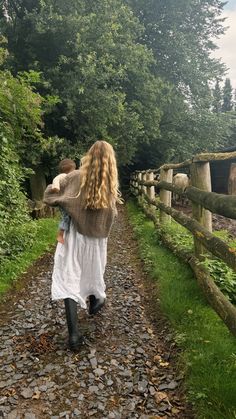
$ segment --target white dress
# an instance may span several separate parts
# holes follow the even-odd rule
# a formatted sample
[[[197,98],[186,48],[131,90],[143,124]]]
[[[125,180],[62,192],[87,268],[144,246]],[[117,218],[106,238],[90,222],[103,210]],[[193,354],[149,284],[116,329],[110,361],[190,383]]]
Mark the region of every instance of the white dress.
[[[107,257],[107,238],[97,238],[89,237],[79,234],[75,228],[71,220],[69,232],[64,232],[64,244],[58,243],[57,246],[54,259],[54,265],[52,277],[52,300],[56,300],[70,298],[80,304],[82,308],[86,308],[86,298],[90,295],[94,295],[98,298],[106,298],[105,289],[104,274]]]

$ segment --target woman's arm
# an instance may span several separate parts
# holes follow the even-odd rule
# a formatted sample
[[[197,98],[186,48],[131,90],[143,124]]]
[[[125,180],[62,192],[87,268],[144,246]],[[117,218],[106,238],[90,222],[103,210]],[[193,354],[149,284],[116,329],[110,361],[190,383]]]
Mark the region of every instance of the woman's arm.
[[[43,202],[48,205],[51,206],[56,206],[61,205],[59,206],[64,207],[68,201],[72,198],[77,196],[79,192],[80,181],[79,176],[79,172],[80,171],[76,170],[66,176],[62,181],[60,187],[60,191],[54,191],[52,185],[48,185],[45,191],[44,196]]]
[[[59,205],[59,201],[58,203],[61,193],[60,189],[59,191],[58,191],[54,189],[52,184],[51,184],[49,185],[48,185],[44,193],[44,196],[43,201],[46,205],[51,206],[55,206]]]

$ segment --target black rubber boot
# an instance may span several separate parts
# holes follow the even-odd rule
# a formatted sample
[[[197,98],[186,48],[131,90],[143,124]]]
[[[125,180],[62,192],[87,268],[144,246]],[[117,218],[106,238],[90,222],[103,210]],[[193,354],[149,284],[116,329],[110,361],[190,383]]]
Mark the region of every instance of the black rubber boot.
[[[83,337],[79,332],[78,324],[77,307],[77,303],[72,299],[68,298],[64,300],[65,305],[66,317],[69,335],[69,347],[72,351],[76,351],[80,348],[83,343]]]
[[[89,313],[90,315],[94,315],[98,313],[105,303],[105,299],[97,299],[94,295],[90,295],[89,298],[90,304],[89,309]]]

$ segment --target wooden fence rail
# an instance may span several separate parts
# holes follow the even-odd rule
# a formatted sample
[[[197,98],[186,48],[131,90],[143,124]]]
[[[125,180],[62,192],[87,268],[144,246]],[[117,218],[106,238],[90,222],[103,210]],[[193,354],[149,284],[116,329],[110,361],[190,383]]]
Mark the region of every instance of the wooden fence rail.
[[[191,166],[192,163],[196,163],[214,161],[226,160],[235,159],[236,157],[236,152],[231,152],[227,153],[202,153],[195,156],[193,158],[180,163],[177,163],[165,164],[160,167],[165,170],[182,168]]]
[[[175,186],[171,183],[163,181],[140,181],[139,183],[148,187],[153,186],[160,189],[164,189],[175,193],[181,196],[186,197],[191,201],[196,203],[211,211],[213,213],[227,217],[232,219],[236,219],[236,196],[225,195],[223,194],[218,194],[214,192],[207,192],[203,191],[198,188],[192,186],[188,187],[184,190]]]
[[[230,247],[227,243],[213,235],[211,232],[211,213],[222,215],[229,218],[236,219],[236,196],[231,196],[214,193],[210,189],[210,168],[208,160],[216,160],[225,159],[226,154],[228,159],[236,157],[236,152],[232,153],[206,154],[199,155],[188,161],[175,165],[164,165],[155,171],[150,170],[139,172],[135,171],[131,177],[131,189],[136,196],[144,198],[144,200],[139,200],[145,213],[152,219],[155,225],[161,233],[163,242],[165,243],[181,257],[190,264],[196,275],[198,282],[206,296],[210,304],[225,323],[231,332],[236,336],[236,308],[224,295],[214,282],[207,271],[200,262],[203,258],[203,254],[207,252],[219,258],[236,272],[236,249]],[[171,222],[172,218],[191,232],[194,238],[194,242],[195,254],[188,252],[184,252],[177,248],[173,241],[165,236],[165,223]],[[187,163],[190,167],[191,179],[193,186],[189,186],[184,190],[172,184],[173,168],[178,168],[185,167]],[[192,218],[175,209],[171,208],[171,192],[187,197],[192,202],[193,212]],[[160,170],[160,181],[154,180],[155,174]],[[160,189],[160,196],[157,200],[154,191]],[[160,218],[157,217],[155,208],[160,209]]]

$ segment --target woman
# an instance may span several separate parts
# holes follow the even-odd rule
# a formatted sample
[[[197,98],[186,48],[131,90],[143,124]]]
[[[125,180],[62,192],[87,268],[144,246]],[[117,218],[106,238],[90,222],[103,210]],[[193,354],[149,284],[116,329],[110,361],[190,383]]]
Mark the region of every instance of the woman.
[[[48,186],[45,192],[44,203],[53,206],[57,205],[63,208],[71,217],[71,223],[69,231],[65,232],[64,244],[58,243],[55,255],[54,266],[52,278],[52,300],[64,299],[69,336],[69,346],[71,350],[77,350],[84,339],[79,331],[77,319],[77,303],[86,309],[86,300],[89,296],[89,314],[96,314],[104,304],[106,296],[105,292],[104,273],[106,264],[107,248],[107,240],[116,210],[116,203],[121,201],[118,189],[118,179],[117,168],[114,150],[110,144],[104,141],[97,141],[82,159],[80,169],[74,171],[66,176],[62,183],[60,191],[56,193],[52,191],[52,185]]]

